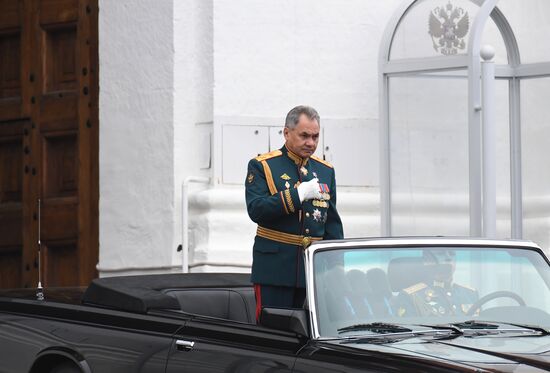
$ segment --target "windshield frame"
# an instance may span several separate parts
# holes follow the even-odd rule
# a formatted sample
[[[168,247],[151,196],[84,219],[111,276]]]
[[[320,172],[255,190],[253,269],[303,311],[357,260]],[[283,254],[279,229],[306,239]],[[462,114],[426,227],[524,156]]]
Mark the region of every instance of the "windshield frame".
[[[313,258],[317,252],[346,249],[355,249],[362,250],[371,248],[374,249],[390,249],[424,247],[463,247],[480,250],[490,248],[517,249],[534,251],[541,255],[550,267],[550,256],[547,250],[543,250],[536,244],[530,241],[520,240],[499,240],[468,238],[416,237],[400,237],[396,238],[380,238],[352,239],[329,241],[319,241],[314,243],[304,251],[304,259],[306,279],[306,287],[307,301],[312,339],[322,339],[323,337],[320,333],[320,329],[317,308],[313,262]]]

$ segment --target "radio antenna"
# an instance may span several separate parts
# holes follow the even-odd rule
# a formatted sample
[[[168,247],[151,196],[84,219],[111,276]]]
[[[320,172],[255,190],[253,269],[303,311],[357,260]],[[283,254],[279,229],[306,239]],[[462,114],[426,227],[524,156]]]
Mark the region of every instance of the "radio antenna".
[[[38,283],[36,291],[36,296],[37,300],[41,301],[44,300],[44,295],[42,286],[41,281],[41,200],[39,197],[38,202],[38,256]]]

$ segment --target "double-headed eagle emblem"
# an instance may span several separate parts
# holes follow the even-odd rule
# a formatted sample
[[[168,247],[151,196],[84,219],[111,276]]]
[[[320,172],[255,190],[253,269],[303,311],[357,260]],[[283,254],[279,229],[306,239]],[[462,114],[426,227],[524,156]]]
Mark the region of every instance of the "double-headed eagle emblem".
[[[453,6],[450,2],[445,6],[436,8],[430,13],[429,20],[429,33],[432,38],[434,49],[444,55],[456,55],[459,50],[463,50],[467,47],[464,39],[468,33],[469,29],[469,15],[464,9]]]

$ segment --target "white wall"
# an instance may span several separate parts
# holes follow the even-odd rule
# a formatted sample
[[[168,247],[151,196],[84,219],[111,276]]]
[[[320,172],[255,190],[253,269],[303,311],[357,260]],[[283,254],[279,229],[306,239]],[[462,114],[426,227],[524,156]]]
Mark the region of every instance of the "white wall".
[[[174,129],[174,97],[173,10],[171,2],[151,0],[100,0],[99,35],[100,87],[100,230],[100,247],[98,268],[101,275],[111,275],[113,270],[154,267],[165,267],[170,265],[174,242]]]
[[[174,237],[172,248],[177,247],[182,241],[182,186],[187,177],[210,177],[212,159],[211,154],[213,111],[213,27],[212,19],[213,11],[213,0],[191,0],[181,1],[175,0],[173,4],[174,8],[174,119],[174,156],[173,163],[174,181],[174,196],[173,223]],[[177,264],[181,263],[181,254],[172,249],[172,263]],[[197,186],[191,184],[189,189],[193,191]]]
[[[243,1],[219,0],[214,3],[215,37],[214,44],[215,66],[215,116],[229,116],[282,117],[299,102],[308,103],[318,109],[324,118],[356,118],[361,117],[374,118],[378,116],[377,96],[377,53],[382,32],[386,22],[399,0],[387,0],[383,2],[376,0],[295,0]]]
[[[187,176],[210,176],[213,91],[213,69],[212,42],[213,38],[212,1],[206,0],[171,1],[139,0],[117,1],[100,0],[99,36],[100,40],[100,119],[101,123],[100,146],[100,259],[98,267],[101,276],[148,272],[180,271],[182,255],[176,250],[182,239],[182,185]]]
[[[282,126],[287,112],[297,104],[307,104],[315,107],[321,115],[321,123],[326,135],[324,140],[335,153],[326,152],[336,166],[337,182],[340,168],[343,176],[349,177],[349,164],[353,164],[358,175],[368,183],[363,187],[339,188],[339,207],[344,223],[346,237],[379,235],[378,152],[378,82],[377,51],[385,25],[399,0],[381,2],[373,0],[341,1],[291,1],[215,0],[213,4],[214,37],[213,44],[214,89],[213,104],[214,134],[214,180],[215,188],[198,193],[192,200],[191,243],[191,258],[192,270],[246,270],[251,261],[251,250],[256,226],[248,218],[245,207],[243,183],[247,161],[264,147],[265,151],[283,144],[270,144],[274,138],[267,139],[268,127]],[[251,125],[251,134],[227,141],[228,131],[240,129]],[[237,185],[222,185],[222,165],[227,178],[228,171]],[[256,128],[263,139],[262,145],[253,139]],[[353,138],[353,127],[362,135],[369,138]],[[343,141],[332,144],[337,133]],[[240,155],[234,159],[226,159],[235,154]]]
[[[211,177],[211,186],[193,185],[190,203],[190,255],[192,270],[248,270],[255,227],[246,214],[243,184],[222,184],[225,126],[259,126],[277,137],[272,127],[281,126],[288,110],[298,104],[312,105],[320,112],[325,133],[323,145],[330,144],[330,150],[321,149],[336,166],[336,174],[349,180],[356,171],[363,187],[339,187],[339,206],[347,237],[380,235],[378,176],[378,48],[386,24],[400,0],[116,0],[100,0],[99,26],[100,36],[100,272],[102,276],[129,273],[179,271],[182,257],[175,249],[182,242],[181,189],[183,181],[192,176]],[[440,122],[453,106],[436,92],[423,97],[425,85],[407,85],[396,94],[400,111],[393,114],[404,119],[402,130],[406,147],[401,148],[403,163],[395,169],[411,181],[410,185],[428,185],[427,192],[412,196],[408,191],[394,199],[403,213],[397,222],[405,233],[420,226],[426,233],[454,232],[468,226],[466,182],[441,175],[465,175],[450,172],[445,162],[461,166],[464,156],[454,139],[464,133],[450,128],[442,132]],[[245,173],[246,163],[259,145],[237,139],[226,143],[225,154],[242,153],[242,160],[231,161],[235,173]],[[499,230],[504,234],[509,231],[509,202],[506,170],[499,173]],[[530,208],[528,233],[550,242],[540,227],[549,226],[547,214]],[[499,145],[500,170],[508,169],[506,126],[501,126]],[[435,151],[447,147],[433,143],[437,132],[458,149],[447,157],[432,157]],[[534,129],[544,116],[533,114],[527,147],[542,140]],[[415,145],[410,141],[418,121],[422,121],[420,129],[429,135]],[[487,40],[497,44],[497,51],[502,51],[502,43],[491,23]],[[540,97],[535,88],[527,94],[537,100],[525,102],[524,109],[531,109]],[[507,122],[506,96],[500,92],[502,109],[501,122]],[[461,119],[455,114],[466,108],[458,106],[447,124],[459,124]],[[432,198],[433,186],[440,186],[442,204]],[[543,163],[540,154],[535,151],[529,158]],[[548,196],[536,194],[528,206]],[[419,14],[426,23],[419,32],[427,31],[427,14]],[[537,174],[527,164],[528,180]],[[460,91],[449,96],[462,102]],[[502,0],[503,4],[518,8],[509,0]],[[412,159],[418,161],[413,168],[406,163]],[[549,180],[548,172],[536,180]],[[403,48],[413,48],[404,38]],[[267,141],[266,151],[275,146]],[[530,191],[537,186],[529,181]],[[431,96],[435,102],[430,111]]]
[[[362,121],[367,125],[378,118],[378,95],[377,52],[383,30],[398,0],[385,1],[369,0],[339,1],[335,0],[275,1],[263,1],[245,0],[241,1],[219,0],[214,2],[214,116],[216,139],[220,139],[222,125],[283,125],[285,115],[293,107],[299,104],[309,104],[320,112],[322,126],[330,122],[336,124],[340,121]],[[378,177],[378,162],[376,157],[363,166]],[[221,177],[221,159],[215,161],[215,174],[217,178]],[[216,143],[216,150],[222,146]]]

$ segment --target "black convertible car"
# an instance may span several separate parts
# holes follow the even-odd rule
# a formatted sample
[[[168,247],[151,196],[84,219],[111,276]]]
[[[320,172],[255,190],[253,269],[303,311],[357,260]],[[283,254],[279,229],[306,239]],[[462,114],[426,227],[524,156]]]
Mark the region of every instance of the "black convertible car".
[[[101,278],[93,281],[87,289],[45,289],[45,300],[36,300],[36,290],[5,290],[0,293],[0,372],[86,373],[91,372],[366,372],[541,372],[550,370],[550,268],[547,254],[531,242],[446,238],[386,238],[318,242],[306,249],[307,301],[303,309],[263,308],[260,324],[256,324],[254,293],[247,274],[178,274]]]

